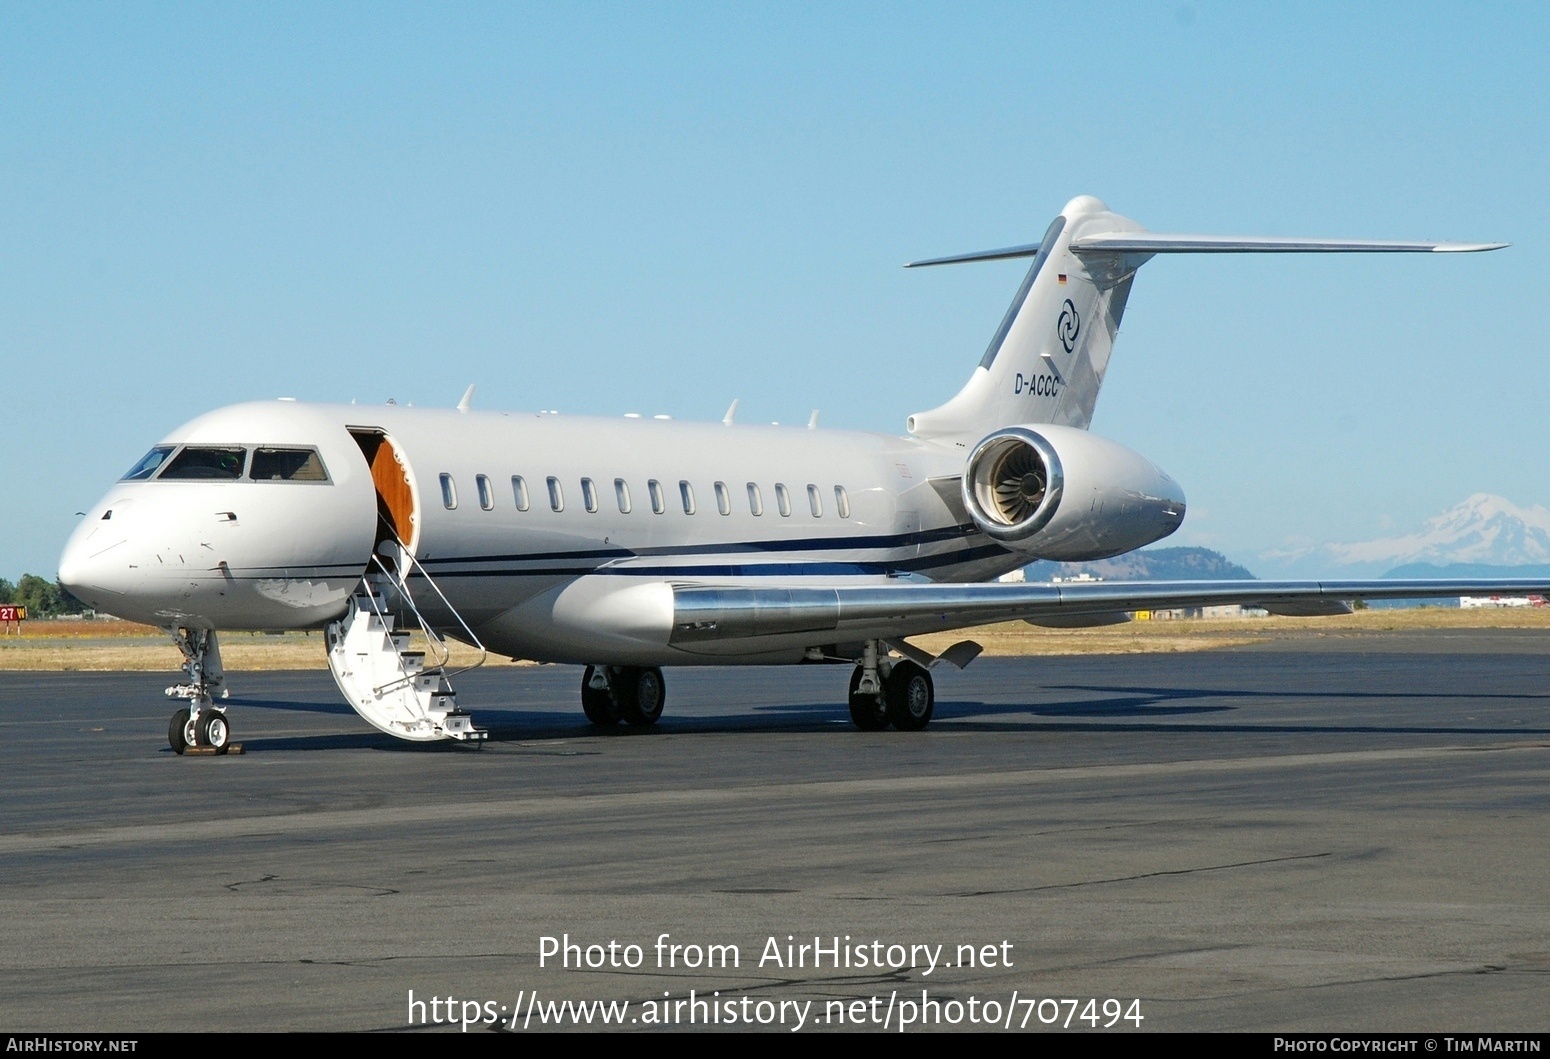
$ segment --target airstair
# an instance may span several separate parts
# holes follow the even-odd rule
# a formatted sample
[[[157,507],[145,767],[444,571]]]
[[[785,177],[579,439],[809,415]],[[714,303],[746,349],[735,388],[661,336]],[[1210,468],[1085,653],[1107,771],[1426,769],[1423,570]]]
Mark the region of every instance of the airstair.
[[[384,546],[388,559],[375,554],[342,619],[327,626],[328,665],[339,688],[354,709],[372,726],[393,736],[414,741],[455,740],[469,742],[483,742],[488,732],[474,727],[471,715],[458,708],[450,678],[483,664],[487,654],[482,644],[406,547],[391,542]],[[444,639],[423,615],[410,590],[410,579],[428,585],[458,622],[468,642],[480,650],[475,664],[449,671],[450,652]],[[411,632],[417,626],[428,650],[410,650]]]

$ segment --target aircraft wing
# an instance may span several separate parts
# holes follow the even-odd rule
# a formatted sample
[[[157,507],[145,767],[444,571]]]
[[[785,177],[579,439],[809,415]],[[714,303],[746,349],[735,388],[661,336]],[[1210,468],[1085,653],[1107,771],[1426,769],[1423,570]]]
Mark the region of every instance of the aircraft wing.
[[[1348,601],[1503,595],[1550,594],[1550,578],[1481,580],[1216,581],[928,584],[794,588],[694,585],[673,585],[674,624],[670,642],[677,645],[785,635],[810,637],[816,643],[888,639],[1019,619],[1052,624],[1098,624],[1129,611],[1240,604],[1283,614],[1324,615],[1348,612]]]

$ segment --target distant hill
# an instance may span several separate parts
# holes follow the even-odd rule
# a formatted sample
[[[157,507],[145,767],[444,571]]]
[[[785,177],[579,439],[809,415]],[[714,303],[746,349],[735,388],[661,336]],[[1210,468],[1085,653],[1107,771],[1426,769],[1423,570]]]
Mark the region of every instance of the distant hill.
[[[1109,559],[1083,563],[1035,563],[1027,569],[1028,580],[1047,581],[1054,577],[1069,578],[1085,573],[1104,580],[1126,581],[1175,580],[1223,580],[1256,579],[1254,574],[1215,551],[1200,547],[1170,547],[1142,550]]]

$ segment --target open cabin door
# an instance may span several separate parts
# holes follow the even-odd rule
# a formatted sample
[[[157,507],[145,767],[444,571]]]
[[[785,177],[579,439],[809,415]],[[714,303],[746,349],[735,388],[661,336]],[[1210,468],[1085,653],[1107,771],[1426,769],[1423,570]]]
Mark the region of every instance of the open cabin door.
[[[412,554],[416,549],[419,533],[416,492],[410,469],[402,453],[382,430],[371,428],[351,428],[350,433],[360,447],[370,468],[376,494],[377,512],[377,528],[372,550],[379,555],[385,542],[401,543]]]

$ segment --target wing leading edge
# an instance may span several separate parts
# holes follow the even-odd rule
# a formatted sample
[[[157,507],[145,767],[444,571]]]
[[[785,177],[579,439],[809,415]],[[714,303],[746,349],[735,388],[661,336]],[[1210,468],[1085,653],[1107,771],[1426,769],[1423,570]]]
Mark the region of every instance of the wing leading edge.
[[[669,643],[677,645],[773,636],[814,636],[829,640],[887,639],[1019,619],[1068,619],[1130,611],[1239,604],[1285,613],[1319,614],[1339,613],[1346,601],[1550,593],[1550,579],[1503,579],[1499,580],[1248,581],[1103,582],[1072,584],[1002,583],[779,588],[690,585],[674,585],[674,624]]]

